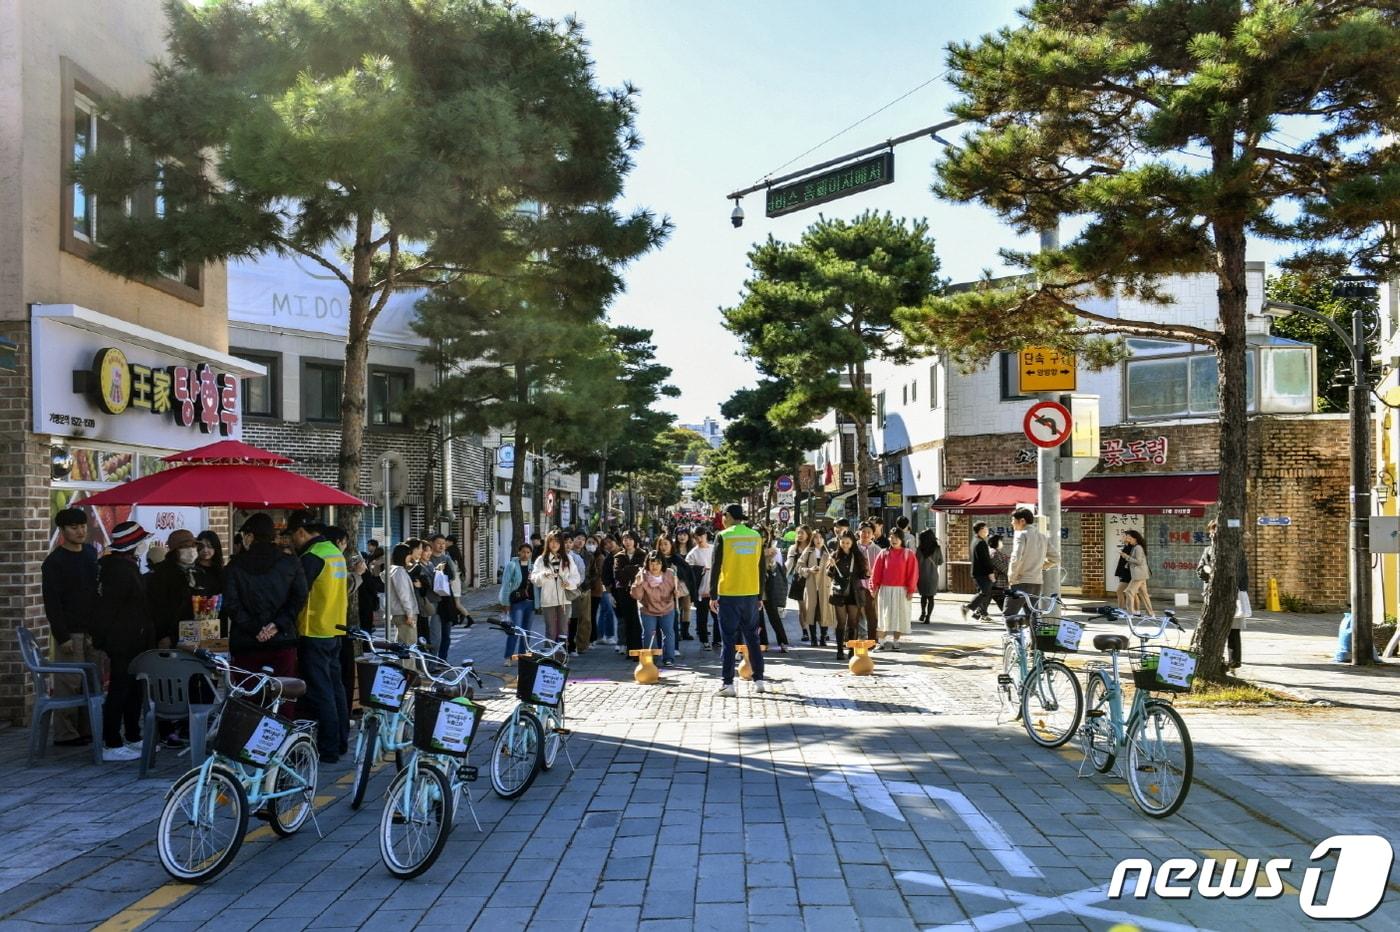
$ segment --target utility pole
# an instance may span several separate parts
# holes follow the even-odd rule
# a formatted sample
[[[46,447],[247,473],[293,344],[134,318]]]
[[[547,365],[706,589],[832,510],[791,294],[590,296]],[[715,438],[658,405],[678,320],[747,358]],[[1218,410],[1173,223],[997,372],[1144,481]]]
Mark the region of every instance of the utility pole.
[[[1037,447],[1038,489],[1038,512],[1046,519],[1044,529],[1054,553],[1059,554],[1062,546],[1061,488],[1058,461],[1060,454],[1059,448]],[[1058,562],[1043,573],[1042,595],[1059,595],[1062,575],[1062,568]],[[1040,252],[1050,252],[1059,248],[1058,226],[1040,230]],[[1042,400],[1058,402],[1060,392],[1043,392],[1038,394]],[[1060,613],[1057,605],[1052,614],[1058,617]]]

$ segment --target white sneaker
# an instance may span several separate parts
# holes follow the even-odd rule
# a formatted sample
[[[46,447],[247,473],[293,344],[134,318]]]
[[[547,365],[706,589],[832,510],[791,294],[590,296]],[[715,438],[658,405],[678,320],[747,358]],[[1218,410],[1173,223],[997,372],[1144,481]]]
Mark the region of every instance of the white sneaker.
[[[737,694],[734,686],[732,685],[724,685],[718,690],[716,695],[722,698],[735,698]]]
[[[764,682],[760,680],[754,682],[755,692],[762,695],[768,691]]]
[[[611,645],[617,645],[617,640],[616,636],[609,636],[604,639],[606,644]]]
[[[139,760],[141,756],[139,750],[124,746],[115,748],[105,748],[103,752],[103,758],[104,762],[126,762]]]
[[[881,646],[881,651],[886,651],[895,649],[893,639],[887,636],[884,640]]]

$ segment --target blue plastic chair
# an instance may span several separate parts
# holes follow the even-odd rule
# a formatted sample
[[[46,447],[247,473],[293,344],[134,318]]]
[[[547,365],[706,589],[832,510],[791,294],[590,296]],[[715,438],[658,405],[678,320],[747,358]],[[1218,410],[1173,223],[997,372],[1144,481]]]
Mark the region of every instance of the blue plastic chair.
[[[75,708],[87,710],[91,732],[94,762],[100,765],[103,761],[102,712],[104,699],[97,664],[83,662],[55,662],[43,658],[32,632],[23,626],[16,626],[18,643],[23,663],[30,674],[34,688],[34,705],[31,719],[28,763],[32,765],[36,757],[44,757],[48,746],[50,715],[57,710]],[[51,677],[55,675],[81,675],[82,694],[62,697],[51,695]]]
[[[197,765],[205,759],[208,722],[218,703],[217,694],[211,670],[203,661],[188,652],[177,650],[150,650],[139,655],[130,663],[129,672],[143,683],[146,705],[142,726],[142,753],[139,776],[144,779],[153,761],[158,746],[158,721],[188,721],[191,763]]]

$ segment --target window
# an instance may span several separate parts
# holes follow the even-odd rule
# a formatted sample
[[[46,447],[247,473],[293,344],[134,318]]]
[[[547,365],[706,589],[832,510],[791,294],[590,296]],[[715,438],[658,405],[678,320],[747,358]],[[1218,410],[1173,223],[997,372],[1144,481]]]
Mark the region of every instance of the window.
[[[157,165],[155,183],[123,201],[100,200],[74,180],[62,187],[62,216],[66,218],[62,226],[61,249],[85,258],[91,256],[94,245],[100,242],[104,225],[110,226],[111,218],[123,216],[164,217],[168,209],[162,178],[163,167]],[[77,161],[101,148],[128,145],[128,139],[117,126],[101,116],[98,101],[112,94],[110,90],[69,60],[61,61],[64,123],[63,135],[62,167],[66,172]],[[202,306],[202,270],[199,266],[169,262],[158,277],[143,283]]]
[[[917,402],[917,381],[915,381],[910,383],[909,388],[909,402]]]
[[[1128,418],[1156,418],[1215,414],[1218,409],[1218,363],[1213,353],[1197,353],[1161,358],[1132,359],[1126,363],[1127,414]],[[1255,408],[1255,379],[1254,351],[1246,354],[1247,403],[1251,411]]]
[[[276,418],[280,416],[280,357],[276,355],[232,349],[231,354],[267,368],[266,375],[259,377],[248,377],[241,380],[242,408],[244,416]]]
[[[886,423],[886,393],[883,390],[876,395],[875,425],[880,428],[884,428]]]
[[[1018,354],[1013,352],[1000,352],[999,357],[1001,396],[1001,401],[1011,401],[1029,399],[1031,396],[1020,393],[1019,386],[1019,372],[1017,364]]]
[[[906,405],[910,402],[909,391],[909,385],[902,386],[902,404]]]
[[[302,418],[306,421],[339,421],[342,390],[342,366],[334,364],[315,362],[304,362],[302,372]]]
[[[939,406],[940,388],[940,366],[936,363],[930,366],[929,373],[929,403],[930,409],[937,409]]]
[[[412,385],[411,372],[404,370],[371,369],[368,374],[368,404],[369,424],[375,426],[405,426],[408,422],[401,408],[404,399]]]

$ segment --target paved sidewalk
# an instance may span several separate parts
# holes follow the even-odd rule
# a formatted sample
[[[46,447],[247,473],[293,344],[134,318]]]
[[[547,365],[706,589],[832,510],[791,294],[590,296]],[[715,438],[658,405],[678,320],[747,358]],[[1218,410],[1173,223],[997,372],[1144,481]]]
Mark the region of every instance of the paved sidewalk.
[[[1119,777],[1079,777],[1079,752],[1040,750],[1016,724],[999,724],[993,688],[1000,636],[992,626],[964,623],[951,600],[895,654],[880,653],[875,677],[853,678],[825,651],[804,647],[768,658],[773,693],[759,698],[744,684],[736,701],[717,698],[717,656],[684,643],[683,662],[653,688],[630,682],[631,660],[597,647],[575,663],[569,697],[574,772],[562,761],[516,802],[497,800],[484,780],[473,791],[484,832],[463,820],[436,866],[415,881],[395,882],[378,861],[378,800],[353,813],[345,802],[348,768],[327,768],[318,802],[321,839],[311,825],[289,840],[257,828],[226,874],[200,888],[169,883],[154,856],[154,822],[164,790],[186,765],[165,755],[151,778],[140,782],[133,765],[96,766],[81,752],[63,751],[32,770],[23,766],[24,730],[0,730],[0,929],[299,929],[303,928],[536,929],[799,929],[1034,928],[1264,929],[1295,928],[1304,920],[1293,891],[1273,900],[1107,900],[1103,889],[1122,857],[1293,858],[1285,879],[1297,889],[1313,845],[1337,830],[1400,835],[1388,781],[1400,748],[1393,717],[1363,709],[1329,708],[1239,713],[1185,710],[1197,751],[1197,779],[1181,812],[1160,822],[1141,815]],[[499,631],[482,625],[457,633],[454,657],[473,656],[483,671],[506,677]],[[478,765],[510,694],[487,692],[488,726],[472,759]],[[1365,928],[1395,929],[1399,886]],[[489,595],[468,599],[478,620]]]

